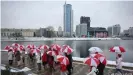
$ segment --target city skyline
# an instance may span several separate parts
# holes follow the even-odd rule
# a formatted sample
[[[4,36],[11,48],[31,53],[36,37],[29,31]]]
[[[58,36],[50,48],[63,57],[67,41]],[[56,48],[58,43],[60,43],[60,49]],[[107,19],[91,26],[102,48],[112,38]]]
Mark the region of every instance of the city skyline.
[[[58,28],[60,25],[63,29],[63,6],[65,1],[25,1],[12,1],[8,2],[2,1],[1,4],[1,22],[2,28],[36,28],[52,26],[56,29],[54,30],[58,30]],[[120,24],[122,29],[122,31],[129,28],[133,26],[133,2],[129,2],[111,1],[113,2],[107,1],[100,2],[96,1],[67,1],[67,3],[72,5],[73,10],[74,14],[74,25],[73,23],[74,29],[73,28],[74,32],[76,28],[76,25],[80,24],[80,17],[82,16],[86,16],[90,17],[91,21],[90,26],[93,27],[106,27],[111,26],[116,24]]]

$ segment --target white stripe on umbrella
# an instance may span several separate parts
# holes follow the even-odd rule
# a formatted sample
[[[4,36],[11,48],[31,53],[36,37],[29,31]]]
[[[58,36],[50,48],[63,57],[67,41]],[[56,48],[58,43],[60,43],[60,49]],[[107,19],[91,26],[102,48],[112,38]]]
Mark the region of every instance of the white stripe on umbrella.
[[[49,49],[49,46],[47,45],[44,45],[40,46],[40,49]]]
[[[72,53],[73,51],[73,49],[69,47],[66,47],[63,51],[63,52],[68,53]]]
[[[124,48],[120,46],[113,46],[115,47],[111,47],[109,51],[112,52],[118,52],[119,53],[126,52]]]
[[[84,62],[83,60],[84,63],[89,65],[90,66],[96,66],[97,67],[99,63],[99,60],[95,58],[90,57],[86,57],[88,58],[85,58]]]
[[[98,47],[92,47],[87,51],[91,51],[89,52],[93,53],[99,52],[98,53],[104,52]]]
[[[56,53],[53,51],[48,51],[47,54],[52,56],[56,56]]]

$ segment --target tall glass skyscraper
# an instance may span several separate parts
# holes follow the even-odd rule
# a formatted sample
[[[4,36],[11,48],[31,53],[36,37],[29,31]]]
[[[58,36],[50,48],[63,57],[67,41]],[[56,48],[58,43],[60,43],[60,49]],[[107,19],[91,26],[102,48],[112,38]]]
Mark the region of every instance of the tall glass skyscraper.
[[[66,4],[66,3],[65,1],[64,8],[64,31],[66,34],[71,36],[73,32],[73,14],[72,5],[70,4]]]

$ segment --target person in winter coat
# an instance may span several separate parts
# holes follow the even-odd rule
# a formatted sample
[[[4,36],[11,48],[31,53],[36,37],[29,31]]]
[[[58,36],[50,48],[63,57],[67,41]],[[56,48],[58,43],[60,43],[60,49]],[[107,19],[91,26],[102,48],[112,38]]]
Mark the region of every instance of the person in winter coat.
[[[71,75],[73,69],[72,64],[73,58],[72,60],[72,55],[67,53],[65,53],[65,55],[69,60],[69,65],[67,65],[68,75]]]
[[[116,61],[116,69],[115,73],[119,72],[123,75],[122,66],[122,55],[120,54],[119,53]]]
[[[59,75],[67,75],[67,66],[63,64],[60,64],[60,72],[61,74]]]
[[[8,57],[9,65],[12,65],[13,63],[13,51],[10,49],[8,52]]]
[[[21,62],[21,55],[20,51],[17,51],[15,56],[17,61],[17,66],[20,66]]]
[[[46,52],[45,50],[42,56],[42,62],[45,70],[46,65],[48,62],[48,56]]]
[[[38,54],[37,52],[36,59],[37,64],[38,68],[38,71],[42,70],[41,69],[41,61],[42,63],[41,56],[41,52],[39,52]]]
[[[90,71],[87,75],[97,75],[98,70],[95,66],[91,66]]]
[[[23,65],[25,62],[25,49],[23,49],[21,54],[22,58]]]
[[[48,64],[50,68],[50,71],[54,70],[54,57],[49,55],[48,56]]]

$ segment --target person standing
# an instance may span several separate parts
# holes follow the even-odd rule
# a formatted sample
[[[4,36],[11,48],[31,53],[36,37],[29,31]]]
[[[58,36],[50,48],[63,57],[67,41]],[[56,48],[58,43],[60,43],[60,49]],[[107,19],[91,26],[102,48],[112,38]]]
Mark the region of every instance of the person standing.
[[[15,56],[17,61],[17,66],[19,67],[21,64],[21,55],[20,51],[17,51]]]
[[[73,69],[72,64],[73,58],[72,60],[72,55],[68,53],[65,53],[65,55],[69,60],[69,65],[67,65],[68,75],[71,75]]]
[[[8,55],[9,65],[12,65],[13,63],[13,51],[11,49],[8,51]]]
[[[90,72],[86,75],[97,75],[98,70],[97,69],[95,66],[91,66],[90,68]]]
[[[41,52],[39,52],[38,54],[37,52],[36,58],[38,69],[39,72],[41,69]]]
[[[25,49],[23,49],[21,54],[22,58],[22,61],[24,65],[25,63]]]
[[[60,64],[60,75],[67,75],[67,66],[63,64]]]
[[[116,69],[115,73],[118,73],[119,72],[123,75],[122,66],[122,55],[120,54],[118,54],[116,61]]]
[[[46,52],[45,50],[42,56],[42,61],[44,69],[46,68],[46,64],[48,63],[48,56]]]

